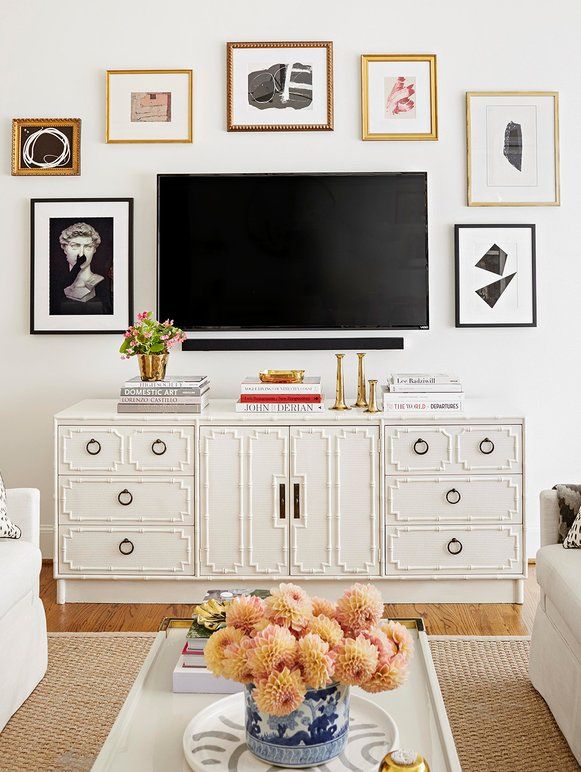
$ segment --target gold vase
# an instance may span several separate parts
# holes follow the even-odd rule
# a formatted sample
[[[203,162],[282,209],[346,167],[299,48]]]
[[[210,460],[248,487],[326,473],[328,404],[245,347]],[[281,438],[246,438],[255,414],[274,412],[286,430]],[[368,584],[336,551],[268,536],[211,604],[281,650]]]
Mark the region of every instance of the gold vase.
[[[358,361],[357,399],[353,407],[364,408],[368,407],[368,404],[366,396],[366,387],[364,371],[364,365],[363,360],[365,356],[365,353],[357,353]]]
[[[343,376],[342,361],[345,355],[341,353],[336,354],[337,360],[336,393],[336,397],[335,404],[330,408],[334,410],[350,410],[351,408],[345,403],[344,392]]]
[[[138,359],[141,379],[143,381],[164,381],[168,357],[168,352],[158,354],[137,354]]]
[[[381,412],[381,409],[377,407],[376,400],[376,390],[377,380],[373,379],[369,379],[369,402],[368,406],[365,411],[372,413]]]

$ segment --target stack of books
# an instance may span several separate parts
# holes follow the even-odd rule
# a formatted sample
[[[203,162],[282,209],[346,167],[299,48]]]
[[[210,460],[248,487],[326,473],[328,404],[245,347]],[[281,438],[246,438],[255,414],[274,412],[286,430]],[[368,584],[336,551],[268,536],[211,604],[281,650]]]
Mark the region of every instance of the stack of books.
[[[117,413],[200,413],[209,403],[210,382],[208,376],[174,376],[162,381],[144,381],[138,376],[124,383],[120,392],[120,397],[117,407]]]
[[[383,388],[383,408],[385,412],[394,413],[453,413],[462,411],[464,407],[464,393],[461,381],[456,377],[444,374],[402,373],[389,376],[386,384]]]
[[[321,390],[321,377],[305,377],[301,383],[273,383],[263,382],[258,378],[248,377],[242,382],[240,398],[236,404],[236,411],[246,413],[264,413],[268,412],[297,413],[309,413],[320,412],[324,410],[324,397]]]

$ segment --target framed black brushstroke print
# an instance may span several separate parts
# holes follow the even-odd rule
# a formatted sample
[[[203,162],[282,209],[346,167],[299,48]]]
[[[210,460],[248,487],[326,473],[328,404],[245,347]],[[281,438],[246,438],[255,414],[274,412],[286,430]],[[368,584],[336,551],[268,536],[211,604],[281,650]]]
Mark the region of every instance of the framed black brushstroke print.
[[[333,44],[329,42],[232,42],[227,44],[227,131],[294,131],[333,130]]]
[[[557,92],[518,91],[512,92],[468,92],[466,96],[468,199],[468,206],[555,206],[560,204],[559,157],[559,116]]]
[[[536,253],[535,224],[467,224],[455,226],[455,268],[456,290],[455,301],[456,327],[536,327],[537,321],[536,294]]]
[[[121,334],[133,320],[133,198],[93,198],[89,199],[31,199],[31,291],[30,334],[104,333]]]
[[[80,175],[80,143],[81,119],[33,119],[13,119],[12,128],[12,175],[19,176],[39,175],[48,176],[64,175],[73,176]]]

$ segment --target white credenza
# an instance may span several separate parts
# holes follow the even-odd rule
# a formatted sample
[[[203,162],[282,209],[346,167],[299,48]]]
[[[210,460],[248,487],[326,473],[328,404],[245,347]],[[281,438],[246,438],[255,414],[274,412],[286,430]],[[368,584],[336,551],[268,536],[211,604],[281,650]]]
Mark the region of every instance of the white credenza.
[[[115,400],[84,400],[55,416],[55,542],[54,565],[58,602],[196,602],[211,584],[222,587],[269,587],[284,580],[308,583],[312,593],[338,596],[352,581],[373,580],[388,602],[522,602],[526,564],[523,483],[524,420],[520,417],[505,417],[488,403],[474,401],[462,416],[402,418],[359,411],[300,414],[236,414],[233,401],[215,399],[202,415],[166,414],[116,414]]]

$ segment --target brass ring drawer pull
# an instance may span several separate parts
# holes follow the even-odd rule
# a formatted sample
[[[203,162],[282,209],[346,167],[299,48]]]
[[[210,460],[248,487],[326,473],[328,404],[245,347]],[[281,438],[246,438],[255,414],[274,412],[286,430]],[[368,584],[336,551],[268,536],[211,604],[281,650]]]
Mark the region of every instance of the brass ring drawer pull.
[[[451,504],[455,504],[459,503],[462,497],[460,493],[457,489],[453,488],[446,492],[445,497],[447,502]]]
[[[126,489],[125,489],[119,493],[117,497],[118,501],[121,505],[126,506],[130,505],[133,501],[133,497],[131,493]],[[122,497],[125,497],[125,500],[122,500]]]
[[[86,450],[90,455],[94,456],[99,454],[102,448],[100,443],[96,439],[92,438],[86,443]]]
[[[152,451],[155,455],[160,456],[164,454],[167,450],[167,446],[165,442],[157,438],[151,445]],[[155,449],[160,448],[162,449]]]
[[[415,442],[413,446],[414,452],[418,455],[425,455],[429,450],[429,444],[423,438],[418,438]],[[424,449],[419,449],[419,446],[424,446]]]
[[[129,539],[125,538],[119,545],[119,550],[121,554],[126,555],[130,555],[134,550],[134,545]]]
[[[479,447],[480,451],[485,455],[489,455],[495,450],[495,446],[492,440],[486,437],[480,442]],[[483,446],[487,446],[488,449],[484,449]]]
[[[457,555],[461,553],[463,549],[462,543],[456,538],[452,538],[447,545],[447,549],[449,553],[453,555]]]

